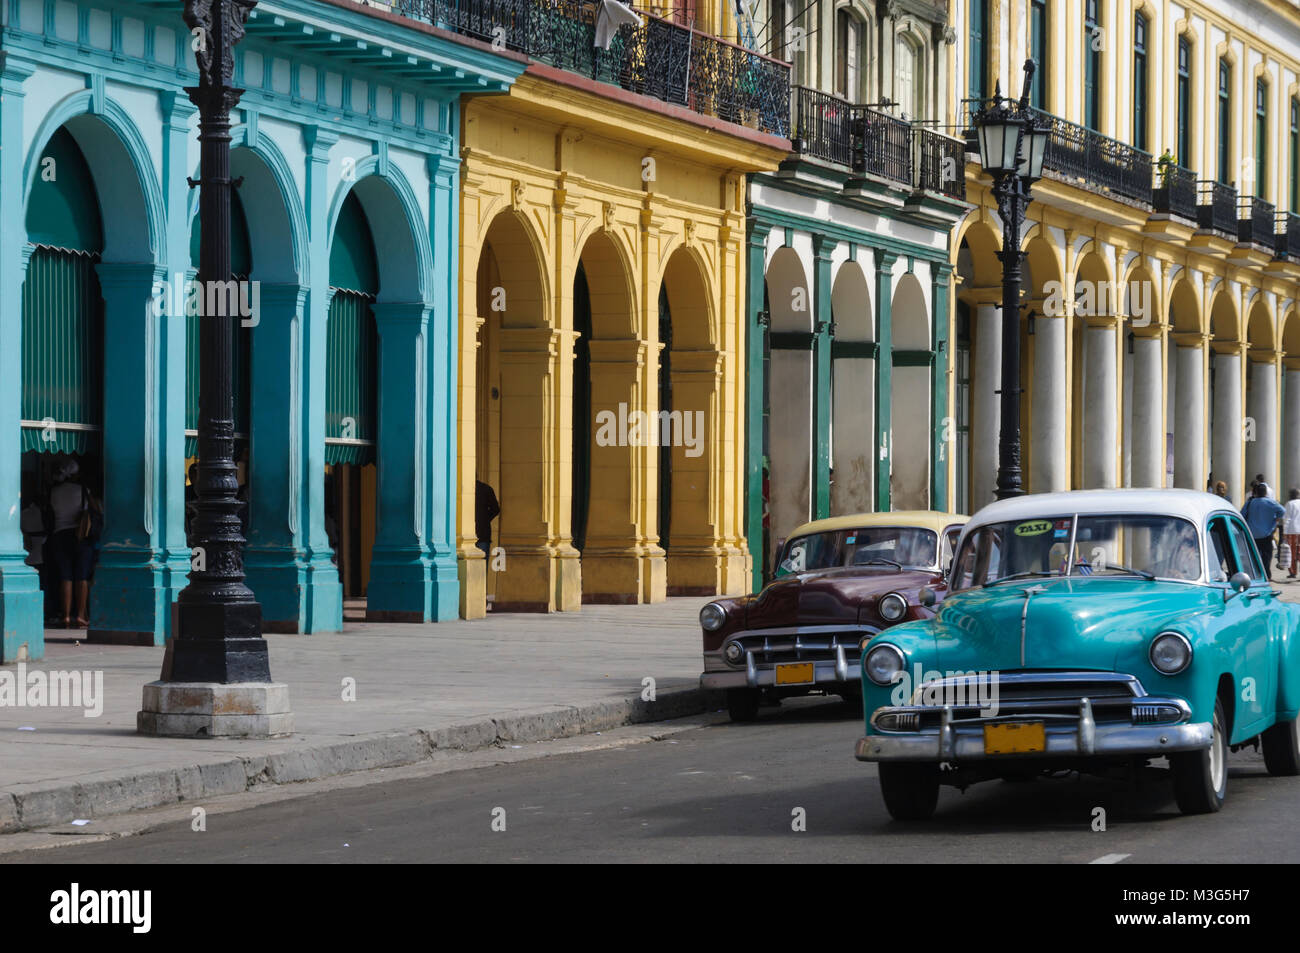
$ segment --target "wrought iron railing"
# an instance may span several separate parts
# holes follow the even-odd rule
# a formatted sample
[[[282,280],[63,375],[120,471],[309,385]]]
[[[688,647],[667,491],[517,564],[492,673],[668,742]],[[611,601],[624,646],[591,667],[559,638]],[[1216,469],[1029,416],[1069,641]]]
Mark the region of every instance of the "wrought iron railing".
[[[1254,243],[1271,249],[1275,246],[1276,210],[1274,205],[1258,197],[1241,197],[1238,206],[1238,242],[1247,244]]]
[[[847,101],[812,88],[796,87],[796,108],[793,138],[796,150],[803,154],[844,166],[852,165],[852,138],[849,131],[851,114],[854,107]]]
[[[645,14],[642,26],[622,25],[607,51],[595,46],[596,5],[576,0],[394,0],[393,10],[403,16],[502,47],[547,64],[735,124],[783,137],[790,135],[790,65],[665,19]]]
[[[1153,192],[1153,208],[1155,212],[1178,215],[1194,222],[1197,216],[1197,186],[1195,172],[1177,165],[1167,165],[1157,175],[1157,179]]]
[[[1201,229],[1213,229],[1235,235],[1238,229],[1237,216],[1237,193],[1235,187],[1211,180],[1199,180],[1197,184],[1198,195],[1197,224]]]
[[[1288,211],[1277,213],[1275,229],[1276,238],[1275,251],[1277,256],[1300,260],[1300,215]]]
[[[853,170],[860,174],[870,174],[907,184],[913,184],[913,169],[911,159],[912,131],[910,123],[866,106],[854,107],[850,129],[853,139]]]
[[[1031,108],[1039,122],[1047,124],[1051,133],[1044,159],[1044,167],[1068,179],[1073,178],[1090,190],[1110,192],[1150,206],[1152,199],[1152,158],[1149,153],[1043,111]]]
[[[913,152],[917,187],[922,190],[935,192],[961,200],[965,200],[965,142],[932,129],[916,126],[912,133]]]

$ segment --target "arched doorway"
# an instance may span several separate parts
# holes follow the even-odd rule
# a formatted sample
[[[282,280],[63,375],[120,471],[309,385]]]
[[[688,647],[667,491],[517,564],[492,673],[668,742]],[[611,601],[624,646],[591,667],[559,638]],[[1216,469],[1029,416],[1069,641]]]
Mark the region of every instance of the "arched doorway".
[[[931,377],[934,355],[931,346],[929,311],[924,290],[914,274],[906,273],[899,278],[892,295],[890,315],[893,366],[890,381],[890,403],[900,413],[890,415],[899,425],[891,425],[890,446],[890,507],[895,510],[928,509],[930,497],[930,446],[934,435],[928,423],[931,418]]]
[[[770,348],[768,373],[767,416],[764,431],[769,484],[770,546],[785,538],[793,529],[812,518],[813,443],[815,432],[813,412],[814,367],[812,346],[814,304],[810,285],[799,254],[789,246],[778,248],[766,267],[766,287]],[[765,565],[771,567],[772,552],[765,553]]]
[[[1117,314],[1121,304],[1112,300],[1113,283],[1106,262],[1096,250],[1090,250],[1080,260],[1074,283],[1073,360],[1074,426],[1073,430],[1074,488],[1113,488],[1118,486],[1121,449],[1119,445],[1122,391],[1119,370]]]
[[[956,377],[954,399],[956,411],[956,476],[955,499],[959,512],[972,513],[993,500],[998,462],[998,443],[1000,434],[1001,344],[1001,267],[998,257],[1000,237],[986,221],[974,221],[964,233],[958,247],[956,269],[962,283],[957,310],[957,335],[954,358]]]
[[[1168,366],[1163,350],[1161,315],[1164,309],[1158,297],[1157,284],[1147,266],[1139,264],[1131,269],[1120,288],[1124,337],[1123,404],[1123,485],[1135,487],[1162,487],[1166,485],[1167,457],[1173,452],[1164,427],[1165,376]]]
[[[1028,452],[1024,475],[1027,492],[1049,492],[1069,489],[1069,461],[1068,378],[1066,370],[1069,313],[1065,306],[1061,265],[1056,248],[1050,238],[1040,231],[1027,242],[1025,267],[1029,314],[1022,339],[1025,358],[1022,368],[1029,399],[1023,407],[1023,440]]]
[[[1219,288],[1214,294],[1210,315],[1212,361],[1210,367],[1209,404],[1211,409],[1209,444],[1211,451],[1209,467],[1212,481],[1224,481],[1230,499],[1241,505],[1244,501],[1247,479],[1244,474],[1243,445],[1243,349],[1236,308],[1227,288]]]
[[[1273,323],[1262,293],[1257,293],[1255,302],[1250,306],[1247,328],[1246,375],[1246,418],[1244,430],[1246,481],[1251,481],[1261,473],[1278,498],[1285,499],[1278,486],[1278,431],[1279,413],[1278,368],[1273,337]]]
[[[1300,488],[1300,316],[1300,310],[1292,306],[1282,321],[1281,345],[1283,368],[1281,404],[1283,408],[1281,435],[1281,483],[1278,489],[1278,500],[1285,499],[1292,488]]]
[[[355,190],[345,197],[335,225],[330,252],[330,301],[326,331],[325,450],[325,497],[326,529],[335,558],[345,599],[355,600],[349,612],[355,618],[368,588],[375,533],[375,508],[378,425],[377,366],[378,338],[373,306],[380,291],[378,263],[369,219]]]
[[[840,266],[832,287],[832,312],[835,329],[832,347],[831,467],[833,476],[830,494],[831,516],[871,512],[873,506],[877,436],[877,417],[875,397],[878,356],[869,288],[863,268],[856,261],[846,261]]]
[[[62,497],[67,491],[55,485],[78,482],[99,500],[103,499],[104,467],[103,365],[105,310],[98,271],[105,245],[98,191],[86,155],[67,124],[54,132],[42,153],[41,168],[51,170],[49,176],[39,173],[29,196],[26,223],[29,256],[22,292],[22,396],[21,400],[22,526],[30,562],[40,573],[47,619],[75,618],[88,612],[89,585],[84,556],[76,556],[75,526],[66,526],[50,509],[52,494]]]
[[[1170,348],[1168,373],[1167,430],[1172,437],[1173,459],[1172,486],[1190,489],[1206,489],[1206,426],[1205,403],[1207,384],[1206,358],[1199,305],[1193,283],[1185,276],[1178,276],[1169,295]]]

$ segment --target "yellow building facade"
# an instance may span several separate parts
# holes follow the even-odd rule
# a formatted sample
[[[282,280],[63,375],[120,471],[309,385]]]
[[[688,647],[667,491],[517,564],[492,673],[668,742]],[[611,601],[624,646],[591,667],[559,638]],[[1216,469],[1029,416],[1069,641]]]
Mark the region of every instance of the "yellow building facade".
[[[1208,4],[1109,0],[1032,0],[1023,4],[978,0],[953,7],[958,42],[949,49],[956,97],[991,96],[995,80],[1004,92],[1019,97],[1026,57],[1040,64],[1032,101],[1052,130],[1044,177],[1034,185],[1022,247],[1026,255],[1021,309],[1024,471],[1029,492],[1120,486],[1205,487],[1221,479],[1238,505],[1259,472],[1279,496],[1300,483],[1300,217],[1300,23],[1300,15],[1288,4],[1266,0]],[[953,243],[958,305],[954,331],[953,472],[959,507],[973,510],[992,500],[997,461],[1001,323],[1001,225],[987,175],[971,161],[966,198],[977,206],[959,227]]]
[[[643,603],[675,595],[744,592],[751,563],[744,532],[745,174],[775,168],[790,144],[750,115],[731,122],[533,62],[507,95],[467,100],[462,116],[458,544],[462,617],[475,618],[495,610],[572,611],[585,602]],[[499,501],[500,515],[488,526],[476,510],[486,486]],[[717,8],[701,9],[698,27],[722,30]]]

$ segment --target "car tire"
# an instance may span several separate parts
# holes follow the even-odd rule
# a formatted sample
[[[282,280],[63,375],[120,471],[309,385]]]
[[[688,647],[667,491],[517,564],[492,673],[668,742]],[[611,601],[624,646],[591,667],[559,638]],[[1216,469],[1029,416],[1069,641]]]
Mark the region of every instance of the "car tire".
[[[881,762],[878,766],[882,796],[887,810],[892,818],[899,821],[927,821],[934,813],[938,801],[940,769],[938,764]]]
[[[1261,736],[1263,754],[1266,767],[1270,775],[1279,776],[1300,776],[1300,718],[1284,722],[1280,722],[1265,731]]]
[[[746,688],[732,688],[727,690],[726,699],[729,716],[733,722],[751,722],[756,720],[760,703],[760,694],[758,690]]]
[[[1210,749],[1170,754],[1169,759],[1173,773],[1175,798],[1179,808],[1185,814],[1204,814],[1220,811],[1226,796],[1227,775],[1228,737],[1222,703],[1216,699],[1213,722],[1213,737]]]

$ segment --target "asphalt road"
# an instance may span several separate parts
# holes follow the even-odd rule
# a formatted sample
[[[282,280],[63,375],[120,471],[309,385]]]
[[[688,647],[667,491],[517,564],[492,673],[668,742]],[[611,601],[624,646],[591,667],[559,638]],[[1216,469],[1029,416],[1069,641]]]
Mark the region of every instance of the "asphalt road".
[[[1292,821],[1300,812],[1300,779],[1270,778],[1253,750],[1231,755],[1228,803],[1218,815],[1182,817],[1173,803],[1170,784],[1158,779],[1138,785],[1075,776],[1022,784],[991,781],[960,792],[945,787],[934,820],[916,825],[893,822],[884,811],[873,766],[856,763],[851,752],[861,726],[838,701],[806,700],[763,713],[756,725],[714,724],[653,741],[332,791],[209,817],[206,832],[193,832],[187,818],[113,841],[0,855],[2,863],[451,862],[587,861],[620,862],[1032,862],[1102,863],[1300,862],[1300,834]],[[1106,831],[1093,831],[1094,808],[1106,810]],[[794,831],[796,809],[802,809],[806,830]]]

